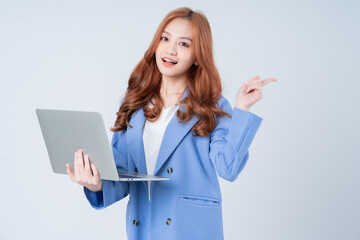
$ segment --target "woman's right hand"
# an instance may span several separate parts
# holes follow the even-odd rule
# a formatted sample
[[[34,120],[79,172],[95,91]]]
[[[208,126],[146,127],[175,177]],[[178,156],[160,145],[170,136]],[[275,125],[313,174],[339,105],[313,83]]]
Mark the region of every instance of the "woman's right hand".
[[[98,172],[94,164],[90,162],[89,156],[86,153],[83,157],[83,153],[82,149],[79,149],[74,155],[74,173],[72,170],[70,165],[66,163],[67,172],[69,176],[72,181],[84,186],[90,190],[95,192],[103,190],[102,189],[102,181],[99,177]]]

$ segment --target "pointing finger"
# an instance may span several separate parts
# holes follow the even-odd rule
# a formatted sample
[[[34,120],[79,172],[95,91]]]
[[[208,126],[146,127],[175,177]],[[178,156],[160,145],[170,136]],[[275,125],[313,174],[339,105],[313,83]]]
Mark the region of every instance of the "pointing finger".
[[[85,174],[85,167],[84,154],[82,149],[81,149],[79,154],[78,157],[78,165],[80,172],[84,177]]]
[[[262,86],[264,86],[269,83],[272,82],[277,82],[277,79],[275,78],[269,78],[261,81]]]

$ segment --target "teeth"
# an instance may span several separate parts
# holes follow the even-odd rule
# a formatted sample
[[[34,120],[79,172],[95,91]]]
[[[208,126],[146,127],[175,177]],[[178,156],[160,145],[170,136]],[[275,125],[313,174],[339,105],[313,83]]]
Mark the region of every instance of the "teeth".
[[[161,59],[165,62],[165,61],[168,62],[175,64],[178,62],[176,62],[165,58]]]

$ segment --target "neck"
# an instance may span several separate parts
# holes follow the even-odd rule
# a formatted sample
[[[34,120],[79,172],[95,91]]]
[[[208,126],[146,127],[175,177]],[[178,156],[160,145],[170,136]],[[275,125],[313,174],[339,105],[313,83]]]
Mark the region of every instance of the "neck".
[[[162,79],[160,91],[161,95],[167,96],[170,95],[178,93],[183,93],[184,89],[185,90],[187,83],[187,77],[174,78],[163,76],[162,75]]]

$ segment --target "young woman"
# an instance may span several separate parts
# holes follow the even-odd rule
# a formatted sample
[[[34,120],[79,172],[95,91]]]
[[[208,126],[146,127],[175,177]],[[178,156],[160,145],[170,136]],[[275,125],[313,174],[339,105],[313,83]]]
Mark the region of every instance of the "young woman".
[[[248,111],[251,106],[262,98],[262,86],[277,79],[272,78],[261,81],[258,76],[246,81],[238,91],[234,109],[221,94],[222,89],[219,74],[214,63],[211,30],[206,17],[200,12],[195,12],[188,8],[180,8],[169,13],[160,24],[151,43],[142,60],[137,64],[130,77],[127,90],[118,112],[113,130],[112,149],[117,169],[171,178],[167,181],[155,181],[150,184],[143,182],[118,182],[100,179],[95,165],[90,162],[88,155],[83,153],[81,149],[74,154],[74,173],[68,164],[68,173],[72,181],[84,186],[85,195],[94,208],[102,209],[130,195],[126,214],[128,239],[207,239],[223,239],[222,212],[222,200],[217,175],[229,181],[234,181],[245,166],[249,156],[248,149],[263,119]]]

